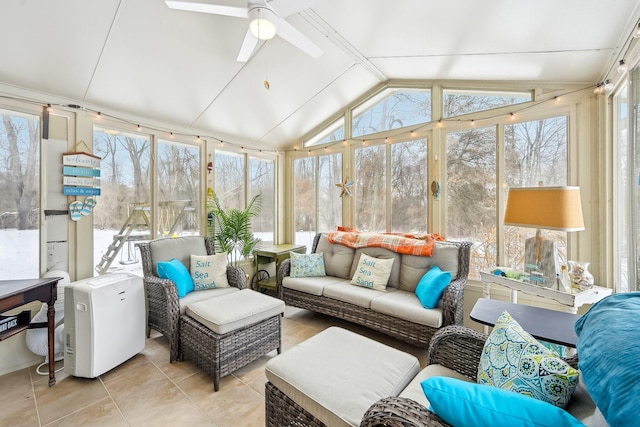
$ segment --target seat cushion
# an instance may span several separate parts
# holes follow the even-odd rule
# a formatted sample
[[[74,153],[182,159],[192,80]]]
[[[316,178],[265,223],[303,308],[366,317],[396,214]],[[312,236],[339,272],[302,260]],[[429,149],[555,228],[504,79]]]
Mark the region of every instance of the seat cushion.
[[[419,363],[416,357],[357,334],[337,327],[331,327],[266,362],[265,372],[267,379],[281,391],[315,417],[328,426],[359,426],[365,412],[374,403],[383,397],[397,396],[419,371]]]
[[[321,296],[326,285],[337,283],[348,282],[348,280],[336,277],[328,276],[322,277],[312,277],[300,278],[284,277],[282,283],[283,287],[296,290],[317,296]]]
[[[399,290],[395,292],[391,292],[389,287],[386,292],[378,298],[371,300],[370,308],[374,311],[412,322],[436,328],[441,327],[443,322],[442,308],[425,309],[415,294],[416,293]]]
[[[348,281],[342,281],[329,284],[326,285],[323,290],[323,296],[367,308],[371,307],[371,301],[387,293],[387,292],[392,293],[397,290],[393,288],[388,288],[386,292],[359,286],[354,286]]]
[[[355,250],[346,246],[339,244],[332,244],[328,242],[327,235],[322,234],[319,239],[315,253],[323,253],[326,275],[338,277],[344,279],[351,279],[352,274],[350,274]]]
[[[402,255],[401,262],[399,280],[399,289],[414,292],[419,281],[429,269],[436,265],[443,271],[450,271],[452,275],[452,280],[457,279],[459,266],[458,260],[459,252],[459,246],[453,243],[441,242],[436,242],[435,245],[433,256],[429,257],[424,256]]]
[[[408,398],[413,400],[428,408],[430,404],[422,388],[421,383],[428,378],[436,376],[440,376],[459,379],[464,381],[475,382],[456,371],[438,364],[434,364],[427,366],[418,373],[400,394],[399,397]]]
[[[248,289],[244,289],[239,291],[189,304],[186,310],[186,314],[219,335],[225,334],[259,322],[284,312],[284,302],[276,298]]]
[[[149,247],[153,266],[156,270],[157,263],[163,261],[167,261],[175,258],[189,269],[191,261],[190,257],[192,254],[201,256],[208,255],[205,244],[204,238],[199,236],[186,236],[184,237],[159,239],[149,242]]]
[[[183,298],[179,299],[180,309],[180,315],[185,314],[187,306],[192,303],[232,293],[239,292],[239,289],[235,287],[227,287],[225,288],[214,288],[200,291],[196,292],[192,292],[188,294]]]

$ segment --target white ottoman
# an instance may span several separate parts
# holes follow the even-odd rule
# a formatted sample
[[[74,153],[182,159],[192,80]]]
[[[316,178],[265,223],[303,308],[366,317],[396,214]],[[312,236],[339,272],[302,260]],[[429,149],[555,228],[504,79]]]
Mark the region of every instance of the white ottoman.
[[[280,353],[281,345],[281,316],[284,311],[284,301],[247,289],[236,292],[193,303],[187,306],[185,314],[180,318],[180,344],[179,353],[182,360],[191,360],[213,377],[214,391],[218,391],[220,378],[242,367],[275,349]]]
[[[265,372],[268,381],[266,385],[266,425],[275,427],[284,425],[337,426],[359,426],[364,414],[370,406],[381,398],[398,395],[419,372],[420,366],[416,357],[352,332],[336,327],[331,327],[269,361],[266,365]]]

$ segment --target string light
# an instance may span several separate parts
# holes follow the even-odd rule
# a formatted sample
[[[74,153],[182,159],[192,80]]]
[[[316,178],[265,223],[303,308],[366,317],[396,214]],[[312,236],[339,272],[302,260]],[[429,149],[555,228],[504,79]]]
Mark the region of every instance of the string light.
[[[624,59],[619,60],[619,64],[616,70],[617,70],[618,73],[623,74],[627,71],[628,67]]]
[[[52,107],[50,103],[48,104],[47,105],[47,111],[51,112],[52,111]]]
[[[640,38],[640,24],[639,22],[635,29],[633,33],[633,38]]]
[[[137,127],[137,131],[141,131],[141,127],[138,123]]]
[[[473,119],[471,119],[471,123],[470,121],[471,126],[475,126],[475,120]]]

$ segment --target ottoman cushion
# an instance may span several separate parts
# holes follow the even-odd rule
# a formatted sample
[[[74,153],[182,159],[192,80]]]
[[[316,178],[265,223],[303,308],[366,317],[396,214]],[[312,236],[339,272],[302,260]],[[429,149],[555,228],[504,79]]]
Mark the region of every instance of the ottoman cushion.
[[[284,302],[280,300],[249,289],[244,289],[239,291],[196,302],[188,305],[186,311],[187,315],[216,333],[220,335],[254,324],[284,312]]]
[[[283,353],[267,362],[265,372],[267,379],[281,391],[320,421],[329,426],[358,426],[365,412],[370,406],[381,398],[398,395],[419,371],[419,363],[416,357],[357,334],[337,327],[331,327]]]

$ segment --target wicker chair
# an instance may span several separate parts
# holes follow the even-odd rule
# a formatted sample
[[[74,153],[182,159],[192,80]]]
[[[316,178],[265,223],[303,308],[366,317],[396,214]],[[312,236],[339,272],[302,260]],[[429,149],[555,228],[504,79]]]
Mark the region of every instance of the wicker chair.
[[[177,289],[173,281],[157,277],[157,262],[168,260],[154,255],[154,249],[158,252],[165,252],[172,246],[176,248],[176,253],[171,253],[171,257],[181,260],[184,265],[189,266],[188,260],[191,254],[206,255],[216,254],[213,242],[209,237],[189,236],[176,238],[159,239],[149,242],[136,244],[140,251],[143,269],[145,291],[147,303],[147,337],[150,333],[150,329],[154,329],[163,334],[168,340],[170,344],[170,361],[175,363],[179,358],[179,320],[181,313],[181,302],[178,298]],[[245,272],[239,267],[227,266],[227,278],[230,286],[243,290],[247,286]],[[205,299],[207,294],[218,289],[198,291],[200,297]]]
[[[456,325],[452,325],[440,329],[433,337],[428,350],[428,364],[439,364],[456,371],[475,381],[482,351],[487,336],[467,327]],[[410,399],[398,397],[389,397],[378,401],[366,412],[361,423],[361,427],[395,427],[450,426],[422,405]],[[572,366],[577,368],[578,358],[574,357],[563,359]]]

